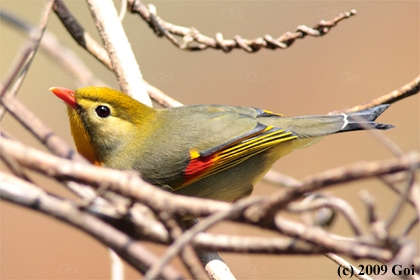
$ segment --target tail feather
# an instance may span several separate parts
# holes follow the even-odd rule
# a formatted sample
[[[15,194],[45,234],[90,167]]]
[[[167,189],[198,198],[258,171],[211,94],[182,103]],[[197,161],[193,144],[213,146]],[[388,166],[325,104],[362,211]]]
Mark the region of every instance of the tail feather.
[[[378,129],[385,130],[393,128],[395,126],[373,122],[376,118],[386,110],[391,105],[385,104],[387,105],[380,105],[370,108],[346,114],[346,113],[334,115],[303,116],[299,117],[262,117],[258,119],[262,124],[286,129],[295,133],[298,137],[298,139],[303,139],[307,138],[320,137],[331,134],[357,130],[370,129]]]
[[[384,112],[390,105],[385,103],[384,105],[380,105],[370,108],[347,114],[343,114],[345,122],[342,128],[336,133],[342,132],[358,130],[369,129],[374,129],[387,130],[395,127],[387,124],[377,123],[373,121]]]
[[[369,121],[373,121],[383,113],[390,105],[391,104],[382,104],[384,105],[380,105],[370,108],[354,112],[347,114],[351,117],[352,116],[360,116],[366,120]]]

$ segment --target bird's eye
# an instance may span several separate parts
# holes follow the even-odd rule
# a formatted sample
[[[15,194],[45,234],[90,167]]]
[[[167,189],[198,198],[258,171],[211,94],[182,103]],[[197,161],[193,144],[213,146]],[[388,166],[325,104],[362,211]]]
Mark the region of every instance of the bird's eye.
[[[95,110],[98,116],[102,118],[105,118],[109,116],[111,112],[109,108],[107,106],[101,105],[99,106],[95,109]]]

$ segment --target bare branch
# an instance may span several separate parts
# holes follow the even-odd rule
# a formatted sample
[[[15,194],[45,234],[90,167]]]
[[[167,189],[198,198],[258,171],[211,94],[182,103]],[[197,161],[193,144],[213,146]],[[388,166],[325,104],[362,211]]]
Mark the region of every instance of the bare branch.
[[[379,176],[378,179],[386,185],[393,191],[397,194],[400,195],[404,194],[403,193],[400,189],[395,186],[395,182],[393,182],[389,179],[390,175],[386,175],[384,176]],[[415,197],[413,193],[414,192],[414,188],[410,190],[413,192],[407,197],[407,201],[414,207],[416,207],[415,204],[415,200],[414,202],[413,197]],[[399,174],[397,173],[392,175],[402,175],[404,181],[406,181],[407,177],[407,175],[401,173],[405,173],[407,172],[402,172]]]
[[[18,61],[17,65],[11,70],[9,77],[1,88],[0,98],[2,98],[8,89],[20,70],[23,68],[18,78],[17,79],[11,92],[12,96],[16,95],[27,74],[32,61],[37,50],[48,22],[49,17],[52,7],[54,0],[50,0],[46,5],[41,21],[39,26],[34,33],[30,35],[30,38],[27,43],[26,49],[22,53],[21,57]],[[0,108],[0,121],[5,114],[4,108]]]
[[[280,215],[276,215],[275,220],[275,224],[280,232],[292,237],[296,237],[300,239],[322,246],[326,248],[330,248],[330,251],[338,253],[343,252],[353,255],[353,257],[366,258],[371,258],[387,260],[391,259],[392,255],[390,251],[366,245],[358,244],[355,242],[351,242],[344,240],[340,240],[333,238],[318,227],[307,227],[302,224],[286,219]]]
[[[286,211],[298,213],[302,213],[308,211],[315,210],[324,207],[332,208],[335,210],[339,210],[344,216],[347,220],[351,227],[355,235],[362,235],[363,231],[360,221],[356,213],[349,203],[342,199],[336,197],[330,196],[323,196],[314,200],[309,203],[291,203],[287,206]]]
[[[150,97],[159,104],[165,107],[174,107],[183,106],[183,104],[172,98],[167,95],[157,88],[150,84],[146,81],[144,80],[145,83]]]
[[[416,217],[401,231],[401,236],[405,236],[408,235],[411,230],[414,229],[415,226],[419,224],[419,219],[420,218]]]
[[[277,254],[294,255],[298,254],[309,255],[331,252],[331,248],[327,248],[319,245],[310,243],[299,239],[279,237],[273,238],[262,238],[258,236],[236,236],[205,233],[199,233],[193,240],[193,245],[198,248],[217,251],[242,253],[271,254]],[[334,252],[338,252],[335,249]]]
[[[76,153],[57,135],[48,127],[33,113],[22,103],[10,93],[6,92],[0,100],[0,103],[30,132],[44,145],[52,152],[57,155],[66,158],[71,158],[81,162],[87,162],[83,157]],[[88,198],[93,198],[95,195],[92,189],[86,187],[73,182],[69,182],[65,184],[69,189],[81,197]]]
[[[330,112],[329,114],[333,114],[348,113],[374,107],[375,106],[383,104],[391,104],[405,98],[418,93],[420,90],[420,75],[414,79],[414,80],[400,88],[382,96],[360,105],[357,105],[351,108],[335,111]]]
[[[394,210],[389,217],[386,224],[386,228],[389,229],[395,221],[398,216],[401,212],[405,204],[408,199],[408,197],[414,184],[416,168],[417,167],[413,166],[409,170],[407,175],[407,179],[405,188],[404,188],[399,201]]]
[[[264,176],[263,180],[269,183],[292,188],[296,187],[301,185],[301,182],[295,179],[294,178],[284,174],[282,174],[273,170],[271,170]]]
[[[112,70],[113,68],[110,60],[108,54],[104,48],[95,41],[89,33],[87,33],[77,20],[71,13],[67,8],[64,3],[60,0],[55,0],[54,9],[55,14],[58,16],[62,23],[69,33],[78,44],[85,49],[108,68]]]
[[[280,191],[271,195],[270,199],[252,207],[247,211],[246,216],[253,221],[256,222],[260,221],[263,217],[267,220],[267,211],[272,213],[282,208],[290,202],[302,197],[303,194],[320,190],[328,186],[367,178],[380,175],[390,174],[412,168],[412,167],[419,168],[420,164],[420,158],[418,154],[414,156],[405,156],[398,158],[386,160],[366,162],[360,162],[326,171],[309,177],[302,180],[302,185],[285,192]]]
[[[121,232],[111,226],[88,213],[84,212],[72,203],[68,201],[49,195],[42,190],[29,183],[10,175],[0,172],[0,198],[25,207],[32,208],[36,207],[36,209],[42,212],[74,226],[80,229],[94,237],[105,245],[111,248],[121,256],[134,267],[141,272],[145,273],[151,265],[155,264],[158,258],[150,251]],[[177,279],[181,278],[180,274],[172,268],[167,266],[159,274],[165,279]]]
[[[198,30],[175,25],[165,21],[156,15],[156,9],[153,5],[149,5],[149,9],[138,0],[128,0],[128,7],[130,12],[139,14],[149,25],[159,37],[164,36],[168,38],[171,42],[181,50],[194,51],[198,51],[210,48],[223,50],[225,52],[229,52],[233,49],[240,48],[250,53],[256,52],[262,48],[273,49],[281,48],[282,49],[288,48],[297,39],[301,39],[308,35],[315,37],[320,37],[328,33],[332,27],[336,26],[337,23],[356,14],[355,10],[340,14],[334,19],[330,21],[321,21],[312,28],[302,25],[297,27],[296,31],[293,33],[288,32],[274,40],[270,35],[265,35],[262,39],[261,37],[251,40],[242,39],[239,35],[235,36],[233,40],[224,40],[222,33],[217,33],[214,39],[201,34]],[[182,42],[178,41],[174,36],[183,36]],[[194,46],[192,43],[196,43]]]
[[[410,267],[414,258],[415,258],[418,253],[418,244],[417,244],[413,241],[408,239],[404,239],[399,242],[401,244],[398,244],[400,248],[396,256],[391,261],[386,264],[388,268],[390,268],[394,266],[394,265],[398,265],[404,268],[406,267]],[[396,275],[393,274],[391,269],[389,269],[388,269],[387,273],[376,278],[378,280],[394,280]],[[417,276],[418,278],[418,274],[414,274]]]
[[[112,64],[114,72],[120,84],[122,91],[139,101],[147,105],[152,106],[151,101],[147,93],[139,66],[126,36],[120,20],[118,18],[117,12],[112,1],[110,0],[87,0],[92,15],[94,19]]]
[[[379,241],[383,243],[387,243],[389,245],[392,241],[390,240],[390,236],[385,226],[385,222],[381,219],[376,208],[376,199],[370,194],[368,190],[365,189],[360,191],[360,197],[362,201],[366,206],[367,211],[368,215],[368,220],[370,227],[369,229],[373,236]]]
[[[206,269],[207,273],[211,276],[211,279],[218,280],[236,280],[236,279],[231,272],[229,268],[223,261],[216,259],[214,259],[206,265]]]
[[[93,73],[91,72],[77,54],[67,47],[60,43],[60,42],[56,36],[45,29],[43,37],[40,43],[40,50],[44,52],[50,59],[71,73],[71,75],[75,77],[75,82],[77,87],[96,86],[105,86],[105,83],[94,77]],[[26,34],[31,34],[36,27],[8,12],[1,9],[0,14],[2,20],[9,24],[17,30]],[[61,5],[61,0],[56,0],[53,7],[53,11],[57,10],[57,6]],[[98,45],[103,51],[107,56],[105,49]],[[108,57],[109,68],[111,65]],[[88,47],[91,44],[87,44]]]
[[[195,279],[209,279],[207,274],[194,249],[191,244],[187,244],[180,252],[179,255],[184,264],[187,268],[194,280]],[[178,238],[182,235],[182,229],[176,220],[172,217],[170,213],[166,212],[161,212],[159,216],[164,223],[171,235],[172,242]]]
[[[198,233],[206,230],[218,222],[225,219],[231,218],[235,216],[241,215],[249,206],[261,200],[261,198],[251,197],[246,198],[242,199],[235,203],[233,203],[231,208],[225,211],[221,211],[212,215],[204,220],[203,220],[201,224],[197,224],[188,230],[181,236],[174,241],[168,248],[165,254],[161,257],[160,261],[153,266],[147,273],[145,276],[146,279],[153,279],[157,277],[160,270],[185,246],[195,237]]]
[[[33,183],[29,178],[25,171],[23,169],[21,165],[16,162],[14,158],[9,155],[5,153],[0,153],[0,157],[13,174],[14,174],[18,177],[26,181]],[[8,138],[12,139],[12,137],[8,132],[7,134],[4,130],[0,130],[1,135]]]
[[[107,168],[99,167],[89,164],[72,161],[54,156],[38,150],[21,145],[3,137],[0,146],[2,152],[10,154],[22,165],[55,178],[60,179],[72,179],[92,185],[96,187],[106,184],[109,191],[114,191],[120,194],[131,198],[147,205],[157,212],[164,211],[169,211],[183,216],[190,215],[197,217],[205,215],[209,215],[221,210],[227,210],[231,208],[230,204],[208,199],[201,199],[184,196],[175,196],[178,198],[173,200],[174,194],[165,191],[148,184],[139,177],[137,173],[121,171]]]
[[[33,113],[22,103],[17,99],[9,92],[5,92],[4,96],[0,100],[1,104],[30,132],[42,143],[51,151],[55,154],[65,158],[72,158],[76,159],[80,161],[87,161],[76,153],[57,135],[48,127]]]

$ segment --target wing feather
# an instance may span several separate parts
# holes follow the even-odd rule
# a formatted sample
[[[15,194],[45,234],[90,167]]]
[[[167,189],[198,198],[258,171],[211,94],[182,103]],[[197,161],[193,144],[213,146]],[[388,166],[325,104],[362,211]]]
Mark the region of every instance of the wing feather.
[[[222,171],[241,163],[254,155],[262,152],[276,145],[281,142],[294,139],[298,136],[291,131],[270,126],[266,126],[260,123],[256,127],[249,132],[239,137],[238,138],[213,148],[202,151],[190,151],[191,159],[186,169],[183,174],[185,181],[178,189],[186,186],[194,182]]]

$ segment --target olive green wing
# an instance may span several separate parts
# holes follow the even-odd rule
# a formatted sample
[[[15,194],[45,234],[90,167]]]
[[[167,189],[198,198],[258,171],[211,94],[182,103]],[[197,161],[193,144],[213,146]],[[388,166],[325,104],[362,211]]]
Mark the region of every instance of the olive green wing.
[[[207,117],[203,122],[205,129],[196,142],[192,143],[189,153],[189,160],[183,173],[184,183],[175,190],[186,186],[201,179],[215,174],[238,164],[246,160],[254,155],[262,152],[276,145],[281,142],[291,140],[297,137],[294,133],[281,128],[264,125],[258,122],[257,118],[271,115],[271,112],[251,108],[223,106],[218,106],[222,111],[214,112]],[[215,106],[212,106],[211,110],[215,110]],[[272,115],[278,118],[279,115]]]

